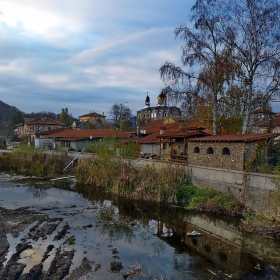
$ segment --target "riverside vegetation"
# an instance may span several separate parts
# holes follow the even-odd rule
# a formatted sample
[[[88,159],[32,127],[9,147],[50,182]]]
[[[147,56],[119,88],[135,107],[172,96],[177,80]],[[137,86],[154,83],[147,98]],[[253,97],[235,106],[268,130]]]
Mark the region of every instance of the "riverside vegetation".
[[[248,231],[260,231],[266,233],[273,228],[273,237],[277,237],[280,220],[278,216],[280,197],[280,181],[277,181],[279,186],[275,192],[271,193],[271,200],[274,200],[273,209],[269,208],[265,208],[258,212],[254,211],[239,201],[229,192],[226,193],[211,189],[201,189],[191,185],[188,174],[182,166],[178,165],[168,165],[160,170],[150,166],[139,168],[135,166],[134,161],[139,156],[139,146],[133,142],[124,143],[113,139],[105,139],[99,142],[94,142],[85,150],[92,153],[92,157],[82,161],[76,166],[66,170],[67,174],[75,175],[78,184],[85,190],[90,190],[93,188],[100,188],[104,191],[133,199],[158,202],[169,202],[174,203],[191,210],[208,211],[220,214],[235,215],[242,214],[243,218],[243,227]],[[24,146],[19,146],[12,154],[0,155],[0,171],[12,172],[18,174],[31,176],[50,177],[65,175],[63,168],[70,161],[65,152],[57,151],[47,156],[43,151]]]

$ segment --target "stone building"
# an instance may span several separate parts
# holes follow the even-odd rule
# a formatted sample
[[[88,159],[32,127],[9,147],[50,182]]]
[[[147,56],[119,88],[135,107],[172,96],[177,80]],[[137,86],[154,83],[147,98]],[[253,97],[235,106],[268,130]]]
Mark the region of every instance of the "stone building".
[[[175,106],[167,106],[167,98],[166,96],[162,91],[159,96],[157,98],[157,106],[150,106],[150,98],[147,93],[147,96],[145,100],[145,107],[137,112],[137,124],[138,124],[144,121],[144,122],[150,119],[164,119],[168,117],[180,117],[181,113],[180,108],[179,108]]]
[[[270,139],[279,136],[279,134],[274,134],[270,133],[264,134],[242,134],[222,135],[208,136],[200,138],[190,139],[188,141],[188,163],[192,165],[233,170],[238,170],[240,171],[245,170],[245,166],[248,161],[255,158],[255,148],[256,144],[260,143],[264,143]]]

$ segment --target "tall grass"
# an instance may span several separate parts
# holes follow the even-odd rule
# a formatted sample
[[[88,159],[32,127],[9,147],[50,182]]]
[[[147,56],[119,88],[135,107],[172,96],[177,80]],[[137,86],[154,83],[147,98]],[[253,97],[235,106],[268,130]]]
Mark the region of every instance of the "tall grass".
[[[169,165],[159,170],[153,167],[148,166],[141,168],[135,166],[134,161],[138,154],[139,150],[139,146],[133,142],[124,143],[113,139],[107,139],[100,142],[92,144],[91,150],[95,152],[93,157],[82,162],[76,167],[76,180],[81,183],[87,184],[93,187],[102,187],[106,190],[117,194],[123,196],[139,199],[155,201],[176,201],[176,195],[177,189],[180,184],[188,179],[188,175],[182,167]]]
[[[55,152],[49,155],[47,155],[42,151],[26,145],[22,145],[17,148],[11,153],[4,155],[0,155],[0,171],[12,172],[17,174],[24,175],[30,175],[44,177],[50,177],[62,174],[64,166],[69,160],[64,152]]]

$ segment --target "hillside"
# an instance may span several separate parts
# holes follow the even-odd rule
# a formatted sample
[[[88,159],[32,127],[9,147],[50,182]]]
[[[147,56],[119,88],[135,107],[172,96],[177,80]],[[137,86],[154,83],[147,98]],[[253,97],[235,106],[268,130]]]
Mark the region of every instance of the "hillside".
[[[9,122],[13,115],[19,111],[20,110],[13,106],[11,106],[5,103],[0,100],[0,123],[6,122],[4,123],[9,123]]]

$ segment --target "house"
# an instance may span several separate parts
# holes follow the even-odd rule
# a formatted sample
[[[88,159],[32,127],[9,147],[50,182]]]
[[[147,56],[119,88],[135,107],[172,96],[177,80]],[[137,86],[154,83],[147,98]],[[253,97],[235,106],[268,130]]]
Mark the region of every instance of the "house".
[[[249,125],[249,129],[250,133],[279,133],[280,131],[280,113],[275,113],[269,110],[263,109],[256,109],[252,114]]]
[[[35,140],[35,138],[39,137],[40,133],[48,131],[55,129],[60,129],[65,127],[66,126],[62,123],[56,120],[46,117],[42,117],[40,118],[30,119],[26,118],[25,117],[24,122],[16,125],[17,130],[17,134],[19,138],[23,139],[25,138],[28,142],[33,143]]]
[[[79,116],[80,123],[81,122],[87,122],[94,125],[96,124],[100,124],[104,125],[105,124],[105,120],[106,116],[104,115],[104,111],[102,115],[92,111],[93,112]]]
[[[170,116],[175,117],[180,117],[181,113],[180,108],[179,108],[175,106],[167,106],[167,98],[163,90],[157,98],[157,106],[150,106],[150,98],[147,93],[147,96],[145,100],[145,107],[137,112],[137,124],[140,124],[147,121],[147,120],[151,119],[153,120],[164,119]]]
[[[258,109],[252,112],[252,116],[250,120],[250,124],[261,121],[266,122],[268,122],[274,119],[276,113],[273,112],[269,110],[265,109]]]
[[[49,134],[46,138],[54,140],[56,148],[61,148],[69,150],[77,151],[81,151],[85,149],[92,141],[100,141],[104,138],[127,139],[128,139],[131,134],[127,132],[123,132],[111,129],[100,129],[80,130],[67,129],[62,131],[51,134]]]
[[[72,125],[71,126],[72,129],[82,130],[87,129],[94,129],[95,127],[93,126],[96,126],[88,121],[80,122],[82,121],[73,121]]]
[[[191,138],[205,136],[210,134],[206,131],[206,126],[198,122],[188,119],[181,119],[176,121],[172,118],[169,117],[164,120],[149,120],[146,124],[142,126],[137,128],[137,139],[135,139],[140,145],[140,150],[143,157],[151,155],[155,155],[159,157],[167,160],[171,159],[180,155],[186,159],[187,138]]]
[[[223,135],[207,136],[199,138],[193,138],[188,140],[188,163],[192,165],[209,167],[243,171],[247,162],[255,157],[255,148],[257,144],[266,142],[272,138],[276,138],[280,134],[266,133],[261,133],[257,134],[241,134]]]

